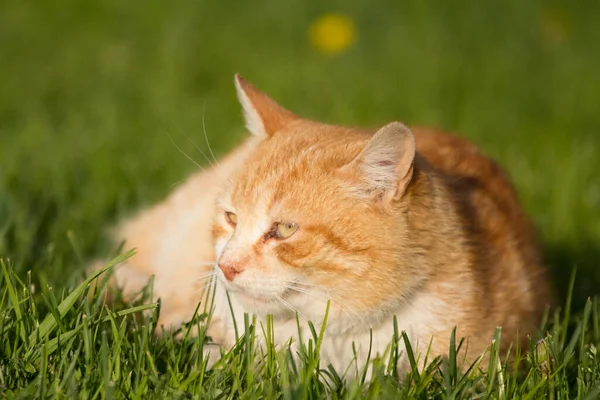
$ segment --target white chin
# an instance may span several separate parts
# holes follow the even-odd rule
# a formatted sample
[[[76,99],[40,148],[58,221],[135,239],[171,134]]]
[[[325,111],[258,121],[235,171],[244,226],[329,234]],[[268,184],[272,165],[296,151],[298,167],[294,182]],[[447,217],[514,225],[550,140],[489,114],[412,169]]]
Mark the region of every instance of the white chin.
[[[240,291],[231,293],[236,297],[238,301],[247,311],[258,315],[265,316],[268,314],[279,315],[283,314],[286,309],[283,305],[274,298],[262,297],[257,297],[251,296]]]

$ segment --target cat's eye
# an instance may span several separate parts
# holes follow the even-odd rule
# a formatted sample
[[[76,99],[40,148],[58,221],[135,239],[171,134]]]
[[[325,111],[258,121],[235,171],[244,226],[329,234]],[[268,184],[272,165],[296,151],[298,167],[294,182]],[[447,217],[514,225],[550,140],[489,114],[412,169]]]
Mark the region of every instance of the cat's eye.
[[[225,212],[225,218],[228,223],[233,227],[235,227],[237,224],[237,216],[235,213],[231,212]]]
[[[286,239],[292,236],[298,229],[298,224],[294,223],[284,222],[280,222],[275,225],[274,233],[275,233],[274,237],[282,239]]]

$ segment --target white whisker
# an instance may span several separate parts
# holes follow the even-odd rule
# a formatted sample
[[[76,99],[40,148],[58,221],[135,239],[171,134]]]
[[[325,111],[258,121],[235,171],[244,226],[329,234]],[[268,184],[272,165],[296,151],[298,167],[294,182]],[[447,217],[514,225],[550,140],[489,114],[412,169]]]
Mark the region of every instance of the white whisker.
[[[216,276],[215,272],[211,272],[211,273],[195,278],[194,277],[194,282],[197,282],[205,280],[211,277]]]
[[[292,311],[296,314],[297,314],[305,320],[309,321],[308,320],[300,311],[280,296],[275,296],[274,298],[280,302],[286,307]]]
[[[194,266],[212,265],[216,265],[217,262],[215,261],[199,261],[198,263],[193,265]]]
[[[194,164],[201,170],[204,171],[204,168],[201,166],[187,154],[175,143],[171,136],[167,131],[166,133],[165,133],[171,142],[174,147],[185,157]]]
[[[206,290],[210,290],[211,287],[214,286],[217,277],[215,273],[214,272],[210,274],[209,274],[196,278],[193,282],[203,283],[197,288],[196,292],[205,292]]]
[[[319,298],[324,301],[329,301],[334,304],[352,320],[360,323],[363,327],[368,328],[368,325],[362,316],[356,311],[344,303],[342,298],[336,293],[329,289],[324,288],[320,286],[301,282],[291,282],[295,286],[288,286],[287,288],[294,291]],[[298,285],[303,285],[312,286],[320,290],[324,290],[328,293],[320,293],[314,290],[297,286]]]
[[[219,164],[212,150],[208,139],[207,132],[205,124],[205,107],[206,103],[203,104],[202,115],[202,126],[204,134],[204,137],[210,154],[217,165]]]
[[[214,163],[213,165],[212,161],[207,155],[195,141],[187,134],[183,131],[182,132],[182,133],[186,138],[203,156],[208,163],[214,168]]]
[[[169,188],[173,188],[186,182],[187,180],[188,179],[185,179],[177,181],[172,184],[171,184]]]

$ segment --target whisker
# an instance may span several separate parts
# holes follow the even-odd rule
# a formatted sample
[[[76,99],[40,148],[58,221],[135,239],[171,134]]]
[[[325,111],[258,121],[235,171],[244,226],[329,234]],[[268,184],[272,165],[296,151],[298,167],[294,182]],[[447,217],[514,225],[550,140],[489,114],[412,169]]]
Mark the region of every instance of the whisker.
[[[189,142],[191,142],[194,147],[201,153],[209,164],[214,168],[214,163],[213,165],[212,161],[207,155],[200,147],[188,134],[183,131],[182,132],[182,133],[186,138]]]
[[[185,269],[201,267],[206,266],[215,266],[217,265],[217,261],[207,261],[201,260],[196,263],[187,265],[178,265],[177,268],[180,269]]]
[[[313,284],[305,282],[297,281],[291,281],[289,282],[296,286],[291,287],[294,288],[299,288],[299,284],[301,288],[302,286],[306,286],[305,290],[312,289],[318,289],[320,293],[321,292],[325,292],[326,295],[331,296],[332,296],[338,300],[343,303],[344,301],[343,297],[337,292],[329,288],[324,287],[321,285]],[[315,293],[314,291],[310,293]]]
[[[174,147],[185,157],[194,164],[201,170],[204,171],[204,168],[201,166],[187,154],[177,145],[168,132],[165,132],[165,133],[171,142]]]
[[[276,299],[289,309],[295,313],[296,313],[305,320],[309,321],[308,320],[300,311],[280,296],[275,296],[274,298]]]
[[[196,291],[199,292],[203,292],[212,287],[215,283],[217,278],[216,274],[212,273],[195,279],[194,282],[203,282],[203,284],[198,287]]]
[[[171,184],[169,188],[171,189],[184,183],[188,180],[186,179],[181,180],[177,181],[172,184]]]
[[[205,275],[204,276],[198,277],[193,280],[193,282],[200,282],[206,280],[210,278],[216,277],[217,276],[213,273]]]
[[[200,290],[204,290],[206,285],[210,285],[215,282],[216,275],[209,275],[209,276],[205,276],[201,278],[196,279],[195,278],[193,282],[195,283],[199,283],[200,289]]]
[[[218,165],[218,162],[212,150],[208,139],[207,132],[205,124],[205,109],[206,103],[203,103],[202,116],[202,126],[204,134],[205,141],[209,150],[210,154],[217,165]]]
[[[188,141],[192,143],[196,149],[200,152],[212,167],[214,167],[214,166],[211,161],[205,153],[190,136],[186,133],[184,129],[176,123],[175,124],[180,132],[180,133],[184,135]]]
[[[352,320],[359,322],[363,327],[368,328],[368,325],[364,319],[360,314],[350,307],[345,304],[339,295],[329,289],[323,288],[317,285],[307,284],[309,286],[313,286],[326,291],[330,293],[325,294],[304,288],[296,286],[288,286],[288,289],[311,296],[317,297],[325,301],[330,301],[340,308],[341,311],[346,313],[347,316]],[[306,284],[303,282],[290,282],[296,284]]]
[[[330,301],[338,306],[343,309],[347,307],[338,300],[324,294],[313,291],[310,290],[297,287],[288,287],[289,290],[291,290],[311,296],[317,297],[318,298],[324,301]]]
[[[320,294],[323,296],[328,295],[326,296],[331,296],[336,299],[343,303],[343,298],[338,293],[331,289],[324,287],[320,285],[312,284],[304,282],[296,281],[289,281],[293,286],[288,287],[291,289],[296,289],[311,290],[312,288],[311,294]],[[314,289],[318,289],[318,292],[315,292]],[[327,297],[327,299],[332,299],[331,297]],[[320,293],[324,291],[326,293]],[[306,286],[304,288],[301,286]]]

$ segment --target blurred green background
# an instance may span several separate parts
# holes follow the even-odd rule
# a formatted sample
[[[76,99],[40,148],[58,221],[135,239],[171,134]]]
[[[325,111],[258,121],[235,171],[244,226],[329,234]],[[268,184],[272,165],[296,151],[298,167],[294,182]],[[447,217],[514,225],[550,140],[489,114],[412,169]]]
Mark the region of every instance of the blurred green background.
[[[207,163],[194,144],[205,147],[203,124],[214,153],[223,154],[245,136],[233,85],[233,73],[238,72],[292,110],[304,116],[338,124],[377,126],[393,120],[451,130],[474,140],[508,169],[519,190],[521,199],[534,220],[560,292],[564,292],[572,267],[579,267],[575,298],[578,305],[589,295],[600,292],[600,63],[600,1],[544,2],[534,0],[472,1],[255,1],[159,0],[136,1],[110,0],[6,0],[0,2],[0,256],[9,257],[18,271],[44,274],[55,285],[64,286],[80,276],[81,268],[91,256],[108,256],[107,226],[138,208],[158,200],[196,168],[176,147],[202,165]],[[332,13],[344,15],[354,27],[355,39],[335,54],[319,48],[336,34],[332,19],[320,19]]]

